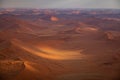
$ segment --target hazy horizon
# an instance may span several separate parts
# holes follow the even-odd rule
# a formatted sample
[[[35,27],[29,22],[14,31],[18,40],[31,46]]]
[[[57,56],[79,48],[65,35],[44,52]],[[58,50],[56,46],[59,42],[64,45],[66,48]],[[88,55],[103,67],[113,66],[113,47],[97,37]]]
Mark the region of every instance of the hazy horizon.
[[[1,0],[0,3],[0,8],[44,8],[42,9],[48,8],[52,8],[50,9],[57,8],[65,9],[68,8],[74,8],[72,9],[77,8],[93,8],[98,9],[96,8],[103,9],[120,9],[119,2],[120,4],[120,1],[118,0],[108,0],[110,1],[106,0],[88,0],[90,1],[86,0],[69,0],[63,1],[65,0],[58,0],[60,1],[56,0],[33,0],[35,1],[31,0]]]
[[[0,0],[0,80],[120,80],[120,8],[119,6],[120,0]]]

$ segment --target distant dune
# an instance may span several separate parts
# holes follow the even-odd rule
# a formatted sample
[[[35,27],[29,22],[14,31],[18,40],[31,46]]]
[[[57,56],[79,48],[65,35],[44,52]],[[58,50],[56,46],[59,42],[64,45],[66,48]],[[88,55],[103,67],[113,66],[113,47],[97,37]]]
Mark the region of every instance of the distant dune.
[[[119,18],[118,13],[119,11],[115,14],[100,10],[81,10],[75,11],[71,9],[65,10],[46,10],[26,9],[15,9],[9,12],[5,10],[3,11],[0,10],[0,66],[0,80],[119,80],[120,73],[119,68],[120,70],[120,26],[119,28],[120,21],[111,19],[110,17]],[[104,16],[108,19],[103,19]]]

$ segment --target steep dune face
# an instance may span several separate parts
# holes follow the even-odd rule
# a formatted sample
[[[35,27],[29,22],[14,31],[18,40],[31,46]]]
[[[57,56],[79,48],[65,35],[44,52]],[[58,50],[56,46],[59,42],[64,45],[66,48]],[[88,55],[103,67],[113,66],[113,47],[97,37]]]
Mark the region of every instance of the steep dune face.
[[[0,19],[1,31],[8,30],[10,30],[15,32],[28,33],[34,33],[35,30],[36,32],[39,28],[39,30],[42,29],[41,27],[37,25],[33,22],[24,20],[23,19],[19,19],[14,17],[3,17]]]
[[[35,35],[39,32],[38,31],[42,29],[41,27],[35,24],[28,21],[23,20],[15,18],[7,17],[3,18],[1,18],[0,21],[1,28],[0,31],[0,35],[2,39],[6,39],[7,40],[18,37],[21,38],[23,37],[21,36],[25,37],[26,36],[30,36]]]
[[[67,21],[72,24],[66,24],[67,22],[59,22],[59,20],[55,23],[49,23],[48,21],[44,22],[45,26],[49,27],[45,27],[30,21],[27,21],[22,19],[14,18],[16,19],[10,18],[3,18],[5,19],[0,19],[0,25],[2,25],[2,27],[0,27],[0,74],[2,78],[8,80],[8,79],[15,80],[71,80],[69,79],[74,80],[74,79],[79,80],[112,80],[118,78],[119,78],[119,66],[120,66],[119,61],[119,44],[116,48],[116,44],[113,43],[119,43],[119,39],[118,32],[111,31],[108,34],[109,31],[104,31],[98,27],[80,22],[74,22],[74,24],[73,25],[72,21]],[[9,77],[7,78],[4,78],[4,75]],[[42,24],[41,20],[40,23]],[[118,42],[115,41],[117,40]]]
[[[38,79],[49,80],[53,80],[51,73],[49,70],[49,69],[50,68],[45,65],[49,65],[49,61],[51,64],[55,64],[53,62],[43,58],[40,57],[42,56],[39,57],[33,53],[32,55],[31,52],[29,52],[24,49],[23,49],[17,45],[16,45],[12,43],[10,44],[12,45],[6,45],[9,47],[6,47],[0,51],[0,77],[1,80],[17,80],[15,79],[22,80],[20,79],[24,80],[28,79],[27,80],[31,79],[32,80]],[[25,44],[21,46],[23,47],[26,47],[25,43],[22,43]],[[13,42],[16,43],[16,41]]]
[[[10,41],[2,40],[0,42],[0,79],[3,80],[8,80],[9,78],[9,80],[13,78],[17,75],[22,71],[23,71],[25,67],[24,63],[25,62],[21,60],[17,57],[10,54],[13,52],[9,50],[9,49],[11,45],[12,44],[8,42]]]
[[[57,78],[61,80],[65,77],[66,80],[66,78],[69,79],[71,75],[72,76],[74,77],[78,77],[80,78],[76,78],[79,80],[80,79],[85,79],[90,78],[98,80],[96,79],[98,78],[94,77],[96,75],[103,79],[104,76],[105,78],[105,74],[108,78],[107,71],[106,69],[106,73],[103,74],[102,70],[104,70],[104,66],[102,67],[101,68],[96,65],[97,64],[104,64],[104,61],[100,61],[100,63],[99,60],[104,59],[104,57],[108,57],[107,56],[107,54],[103,55],[105,56],[103,57],[99,55],[98,54],[94,55],[91,55],[91,58],[84,55],[86,52],[89,56],[89,50],[90,52],[95,54],[97,51],[96,49],[101,47],[99,46],[102,46],[103,48],[102,47],[101,51],[104,50],[104,47],[101,45],[100,44],[103,44],[100,42],[101,43],[97,42],[97,43],[94,42],[90,44],[95,45],[96,45],[91,52],[89,49],[87,53],[85,49],[84,50],[78,52],[76,51],[72,51],[60,50],[60,51],[54,48],[50,48],[50,46],[47,46],[47,43],[43,48],[43,45],[40,45],[40,44],[36,46],[30,45],[30,43],[25,43],[18,40],[12,40],[12,44],[14,45],[12,50],[16,53],[17,52],[19,53],[15,54],[15,55],[20,57],[25,63],[25,68],[23,72],[15,77],[16,78],[24,80],[33,79],[33,80],[35,79],[52,80],[55,78],[57,79]],[[90,49],[90,46],[86,45],[86,47],[84,41],[79,44],[84,45],[86,49],[87,48]],[[84,78],[81,78],[78,76],[83,76],[81,75],[85,75],[87,76],[87,78],[83,77]],[[73,73],[71,72],[76,73],[82,72],[84,74],[71,74]],[[98,61],[98,62],[97,62],[95,57],[99,57],[98,56],[102,59],[98,59]],[[89,67],[97,68],[94,70],[95,69],[89,69]],[[100,69],[100,71],[96,69],[98,69],[99,67]],[[21,75],[24,78],[20,78]],[[90,61],[85,61],[88,60],[88,57]],[[82,67],[80,68],[80,70],[78,66]],[[111,48],[107,48],[105,49],[110,49]],[[93,58],[93,61],[90,59]],[[27,75],[31,75],[31,77],[29,76]],[[86,41],[87,43],[87,38]],[[93,51],[95,50],[96,52]],[[53,76],[55,75],[56,77]],[[84,61],[82,61],[83,59]],[[69,73],[70,75],[69,77]],[[87,75],[85,74],[89,74]],[[84,72],[85,71],[87,72]],[[22,75],[23,74],[25,75]],[[68,77],[67,75],[68,74]]]
[[[13,40],[12,43],[16,46],[17,46],[22,49],[31,53],[31,54],[39,56],[44,58],[56,60],[67,60],[71,59],[69,60],[76,59],[81,59],[79,58],[83,56],[79,53],[82,51],[71,51],[59,50],[52,48],[51,48],[48,46],[40,46],[42,45],[37,46],[33,45],[35,46],[31,45],[27,46],[29,45],[24,45],[26,44],[18,40]]]
[[[25,66],[23,61],[17,60],[10,60],[6,59],[8,60],[0,60],[0,79],[5,80],[3,79],[7,80],[13,78],[17,75],[22,71],[23,71]]]

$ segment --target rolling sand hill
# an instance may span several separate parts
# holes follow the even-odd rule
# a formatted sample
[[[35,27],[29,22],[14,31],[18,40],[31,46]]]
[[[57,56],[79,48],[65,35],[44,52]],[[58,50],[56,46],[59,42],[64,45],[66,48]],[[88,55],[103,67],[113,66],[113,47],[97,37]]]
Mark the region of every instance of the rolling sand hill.
[[[67,21],[66,23],[61,21],[53,22],[46,21],[46,23],[43,21],[34,22],[22,19],[9,17],[4,17],[0,18],[0,76],[1,80],[119,80],[120,78],[119,76],[120,72],[120,45],[119,47],[120,41],[120,36],[118,31],[109,31],[111,30],[106,31],[94,25],[92,25],[81,22],[78,23],[76,22],[70,26],[69,27],[67,23],[72,23],[71,21]],[[47,27],[43,26],[41,22],[44,22],[45,25],[49,25]]]

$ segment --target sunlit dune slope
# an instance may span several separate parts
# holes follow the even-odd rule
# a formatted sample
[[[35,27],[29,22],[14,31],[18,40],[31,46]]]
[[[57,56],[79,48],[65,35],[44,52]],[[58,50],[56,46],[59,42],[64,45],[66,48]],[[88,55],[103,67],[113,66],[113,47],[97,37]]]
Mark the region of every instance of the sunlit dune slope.
[[[17,74],[14,75],[9,78],[12,80],[71,80],[75,79],[78,80],[113,80],[117,78],[119,78],[120,55],[119,36],[119,32],[117,31],[104,30],[97,26],[88,24],[81,22],[71,21],[69,20],[65,22],[60,20],[54,22],[44,21],[45,26],[41,26],[43,21],[34,22],[16,18],[14,19],[10,17],[8,17],[0,19],[0,25],[3,27],[0,27],[0,61],[4,60],[3,63],[5,62],[5,66],[9,63],[8,67],[5,67],[6,69],[11,75],[14,71],[14,65],[15,67],[15,73],[17,70]],[[1,64],[3,69],[4,67],[4,64]],[[10,71],[8,70],[7,69],[10,67]],[[7,60],[8,63],[6,63]],[[22,63],[22,68],[21,66]]]
[[[44,47],[40,45],[38,46],[36,46],[28,45],[18,40],[14,39],[12,42],[14,45],[19,47],[26,51],[30,52],[31,54],[39,56],[45,58],[49,59],[62,60],[80,59],[80,57],[84,57],[81,55],[82,50],[76,51],[71,51],[59,50],[52,48],[51,48],[48,46],[44,46]]]

